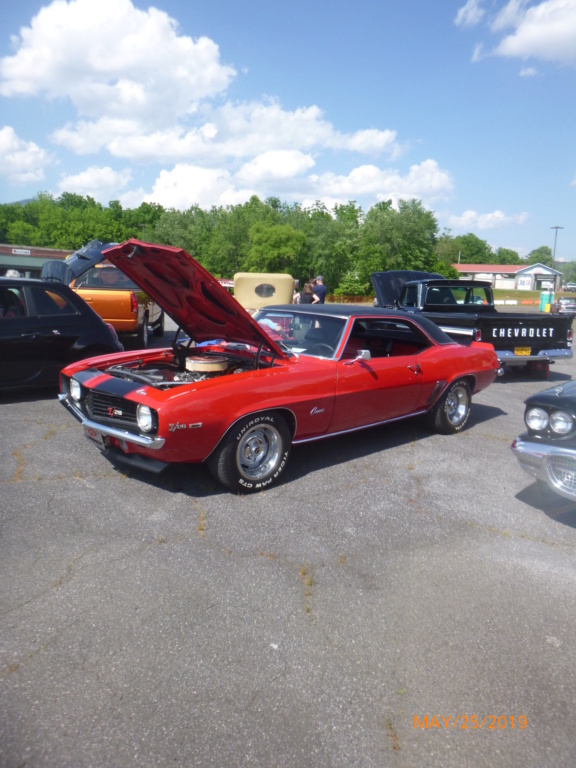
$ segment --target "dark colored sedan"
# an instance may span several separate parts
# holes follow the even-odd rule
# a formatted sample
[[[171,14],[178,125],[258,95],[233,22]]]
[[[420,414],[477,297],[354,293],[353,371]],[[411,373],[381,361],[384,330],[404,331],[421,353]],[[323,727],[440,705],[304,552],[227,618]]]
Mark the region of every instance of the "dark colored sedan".
[[[525,422],[528,431],[515,439],[511,447],[523,469],[529,474],[540,481],[545,483],[558,494],[569,499],[576,500],[576,382],[572,381],[566,384],[547,389],[526,399]]]
[[[15,278],[0,278],[0,390],[57,385],[60,370],[70,363],[91,356],[124,351],[122,346],[113,330],[79,297],[65,285],[37,279]]]

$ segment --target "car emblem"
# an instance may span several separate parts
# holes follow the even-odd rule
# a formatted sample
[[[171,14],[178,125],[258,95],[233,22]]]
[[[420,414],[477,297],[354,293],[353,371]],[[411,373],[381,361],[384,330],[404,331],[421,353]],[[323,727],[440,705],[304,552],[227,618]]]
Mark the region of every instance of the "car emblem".
[[[123,414],[122,410],[119,409],[114,407],[109,407],[108,410],[108,415],[109,417],[122,416]]]

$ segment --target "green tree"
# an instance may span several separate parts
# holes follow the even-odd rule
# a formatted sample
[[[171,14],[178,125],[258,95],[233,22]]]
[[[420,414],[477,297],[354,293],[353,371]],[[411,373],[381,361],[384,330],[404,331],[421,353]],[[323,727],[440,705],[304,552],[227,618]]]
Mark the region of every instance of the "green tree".
[[[396,211],[390,201],[378,203],[367,212],[362,226],[357,264],[357,271],[361,280],[369,284],[371,273],[375,271],[402,269],[436,271],[438,260],[435,250],[438,225],[433,213],[425,209],[419,200],[401,200]]]
[[[528,255],[528,263],[533,264],[540,263],[551,267],[553,262],[553,255],[552,250],[550,247],[543,245],[538,248],[531,251]]]
[[[458,249],[460,256],[460,262],[467,264],[491,264],[495,263],[495,258],[491,247],[486,241],[482,240],[472,233],[455,237],[454,241]]]
[[[258,221],[250,228],[250,248],[244,264],[244,271],[259,272],[288,273],[293,275],[294,266],[298,257],[304,249],[306,239],[304,233],[300,232],[285,224],[266,224]]]
[[[513,250],[500,247],[497,250],[495,254],[495,264],[503,264],[518,265],[522,263],[518,253]]]

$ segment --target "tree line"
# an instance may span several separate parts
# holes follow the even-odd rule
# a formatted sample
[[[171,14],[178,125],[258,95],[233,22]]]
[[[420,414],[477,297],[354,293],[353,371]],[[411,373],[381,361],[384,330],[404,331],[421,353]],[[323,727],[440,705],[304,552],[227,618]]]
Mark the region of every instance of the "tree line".
[[[143,203],[136,209],[124,209],[118,201],[111,201],[107,207],[86,196],[64,192],[60,197],[42,193],[29,201],[0,205],[0,243],[75,250],[93,239],[109,242],[120,242],[132,238],[183,248],[216,277],[230,278],[237,272],[287,272],[302,282],[321,273],[331,294],[363,296],[371,293],[370,275],[374,270],[413,269],[441,273],[448,277],[457,276],[453,263],[504,264],[552,263],[552,250],[545,246],[538,247],[523,261],[515,251],[503,248],[495,249],[472,233],[453,237],[449,229],[440,233],[436,216],[417,200],[401,200],[395,209],[390,201],[377,203],[365,212],[354,201],[336,205],[330,211],[321,201],[310,207],[285,203],[271,196],[262,202],[256,195],[244,204],[215,207],[205,210],[196,205],[182,212],[152,203]],[[566,281],[575,279],[570,263],[567,267]]]

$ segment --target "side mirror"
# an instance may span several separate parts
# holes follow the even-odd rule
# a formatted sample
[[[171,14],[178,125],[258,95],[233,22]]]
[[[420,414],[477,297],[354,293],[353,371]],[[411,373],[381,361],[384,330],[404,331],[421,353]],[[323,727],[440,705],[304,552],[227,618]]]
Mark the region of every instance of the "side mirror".
[[[368,362],[371,358],[371,352],[367,349],[362,349],[358,351],[357,356],[353,359],[345,361],[343,365],[352,365],[357,362],[360,361]]]

